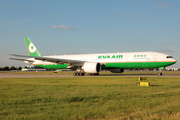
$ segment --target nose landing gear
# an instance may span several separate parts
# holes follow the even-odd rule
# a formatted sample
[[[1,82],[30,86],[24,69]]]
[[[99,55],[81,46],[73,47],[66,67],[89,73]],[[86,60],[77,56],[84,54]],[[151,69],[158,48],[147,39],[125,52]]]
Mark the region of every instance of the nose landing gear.
[[[157,74],[160,76],[162,76],[162,73],[160,72]]]

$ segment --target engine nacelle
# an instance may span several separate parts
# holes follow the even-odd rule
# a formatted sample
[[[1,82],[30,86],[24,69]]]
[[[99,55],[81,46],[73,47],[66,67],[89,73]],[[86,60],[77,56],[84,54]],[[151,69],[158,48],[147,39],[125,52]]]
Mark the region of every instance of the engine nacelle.
[[[100,63],[94,62],[85,62],[82,68],[86,73],[99,73],[101,71],[101,67]]]
[[[109,69],[110,72],[115,73],[123,73],[124,71],[124,69],[118,69],[120,68],[114,69],[116,68],[112,69]]]

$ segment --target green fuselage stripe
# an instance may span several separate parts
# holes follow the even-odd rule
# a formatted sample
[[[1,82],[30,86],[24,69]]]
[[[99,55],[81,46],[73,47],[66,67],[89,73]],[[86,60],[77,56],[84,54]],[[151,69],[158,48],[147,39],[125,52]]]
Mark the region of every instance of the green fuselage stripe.
[[[165,67],[173,64],[176,62],[126,62],[124,63],[104,63],[106,64],[102,66],[102,69],[115,68],[122,68],[126,69],[139,68],[152,68]],[[63,64],[65,65],[59,64],[52,64],[48,65],[35,65],[37,66],[50,69],[66,69],[68,65],[69,64]]]
[[[127,62],[125,63],[106,63],[105,68],[105,69],[108,68],[112,68],[110,67],[115,68],[126,68],[124,69],[128,68],[126,69],[131,68],[129,69],[134,68],[152,68],[165,67],[173,64],[176,62]]]

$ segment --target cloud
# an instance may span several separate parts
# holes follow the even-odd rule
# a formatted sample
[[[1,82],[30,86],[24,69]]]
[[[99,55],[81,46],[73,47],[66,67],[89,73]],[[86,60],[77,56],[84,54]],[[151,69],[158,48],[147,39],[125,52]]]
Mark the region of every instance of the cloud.
[[[169,53],[171,52],[175,52],[174,51],[168,48],[166,49],[162,49],[159,51]]]
[[[72,29],[70,30],[75,30],[77,28],[73,27],[69,27]]]
[[[171,5],[170,4],[161,2],[162,3],[157,3],[155,4],[159,7],[170,7]]]
[[[171,43],[168,41],[164,43],[161,43],[161,45],[166,45]]]
[[[70,27],[66,25],[58,25],[60,26],[53,25],[52,27],[53,29],[58,28],[64,30],[68,29],[69,27],[72,31],[73,30],[77,29],[74,27]]]

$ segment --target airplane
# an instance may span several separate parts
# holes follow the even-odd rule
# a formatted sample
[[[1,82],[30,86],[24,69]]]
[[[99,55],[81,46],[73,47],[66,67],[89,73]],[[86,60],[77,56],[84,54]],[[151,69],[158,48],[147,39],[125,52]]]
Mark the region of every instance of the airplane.
[[[27,63],[37,66],[50,69],[68,69],[75,70],[77,71],[72,74],[75,76],[84,76],[86,72],[90,75],[99,75],[100,70],[108,70],[113,73],[123,73],[125,69],[136,69],[159,68],[163,68],[167,66],[169,66],[176,63],[177,61],[171,56],[163,53],[155,52],[133,52],[113,53],[106,53],[86,54],[66,55],[43,56],[42,56],[38,50],[28,37],[24,37],[29,56],[26,55],[8,54],[17,57],[24,57],[29,59],[10,58],[8,59],[24,61]],[[161,76],[162,74],[160,71],[159,75]]]

